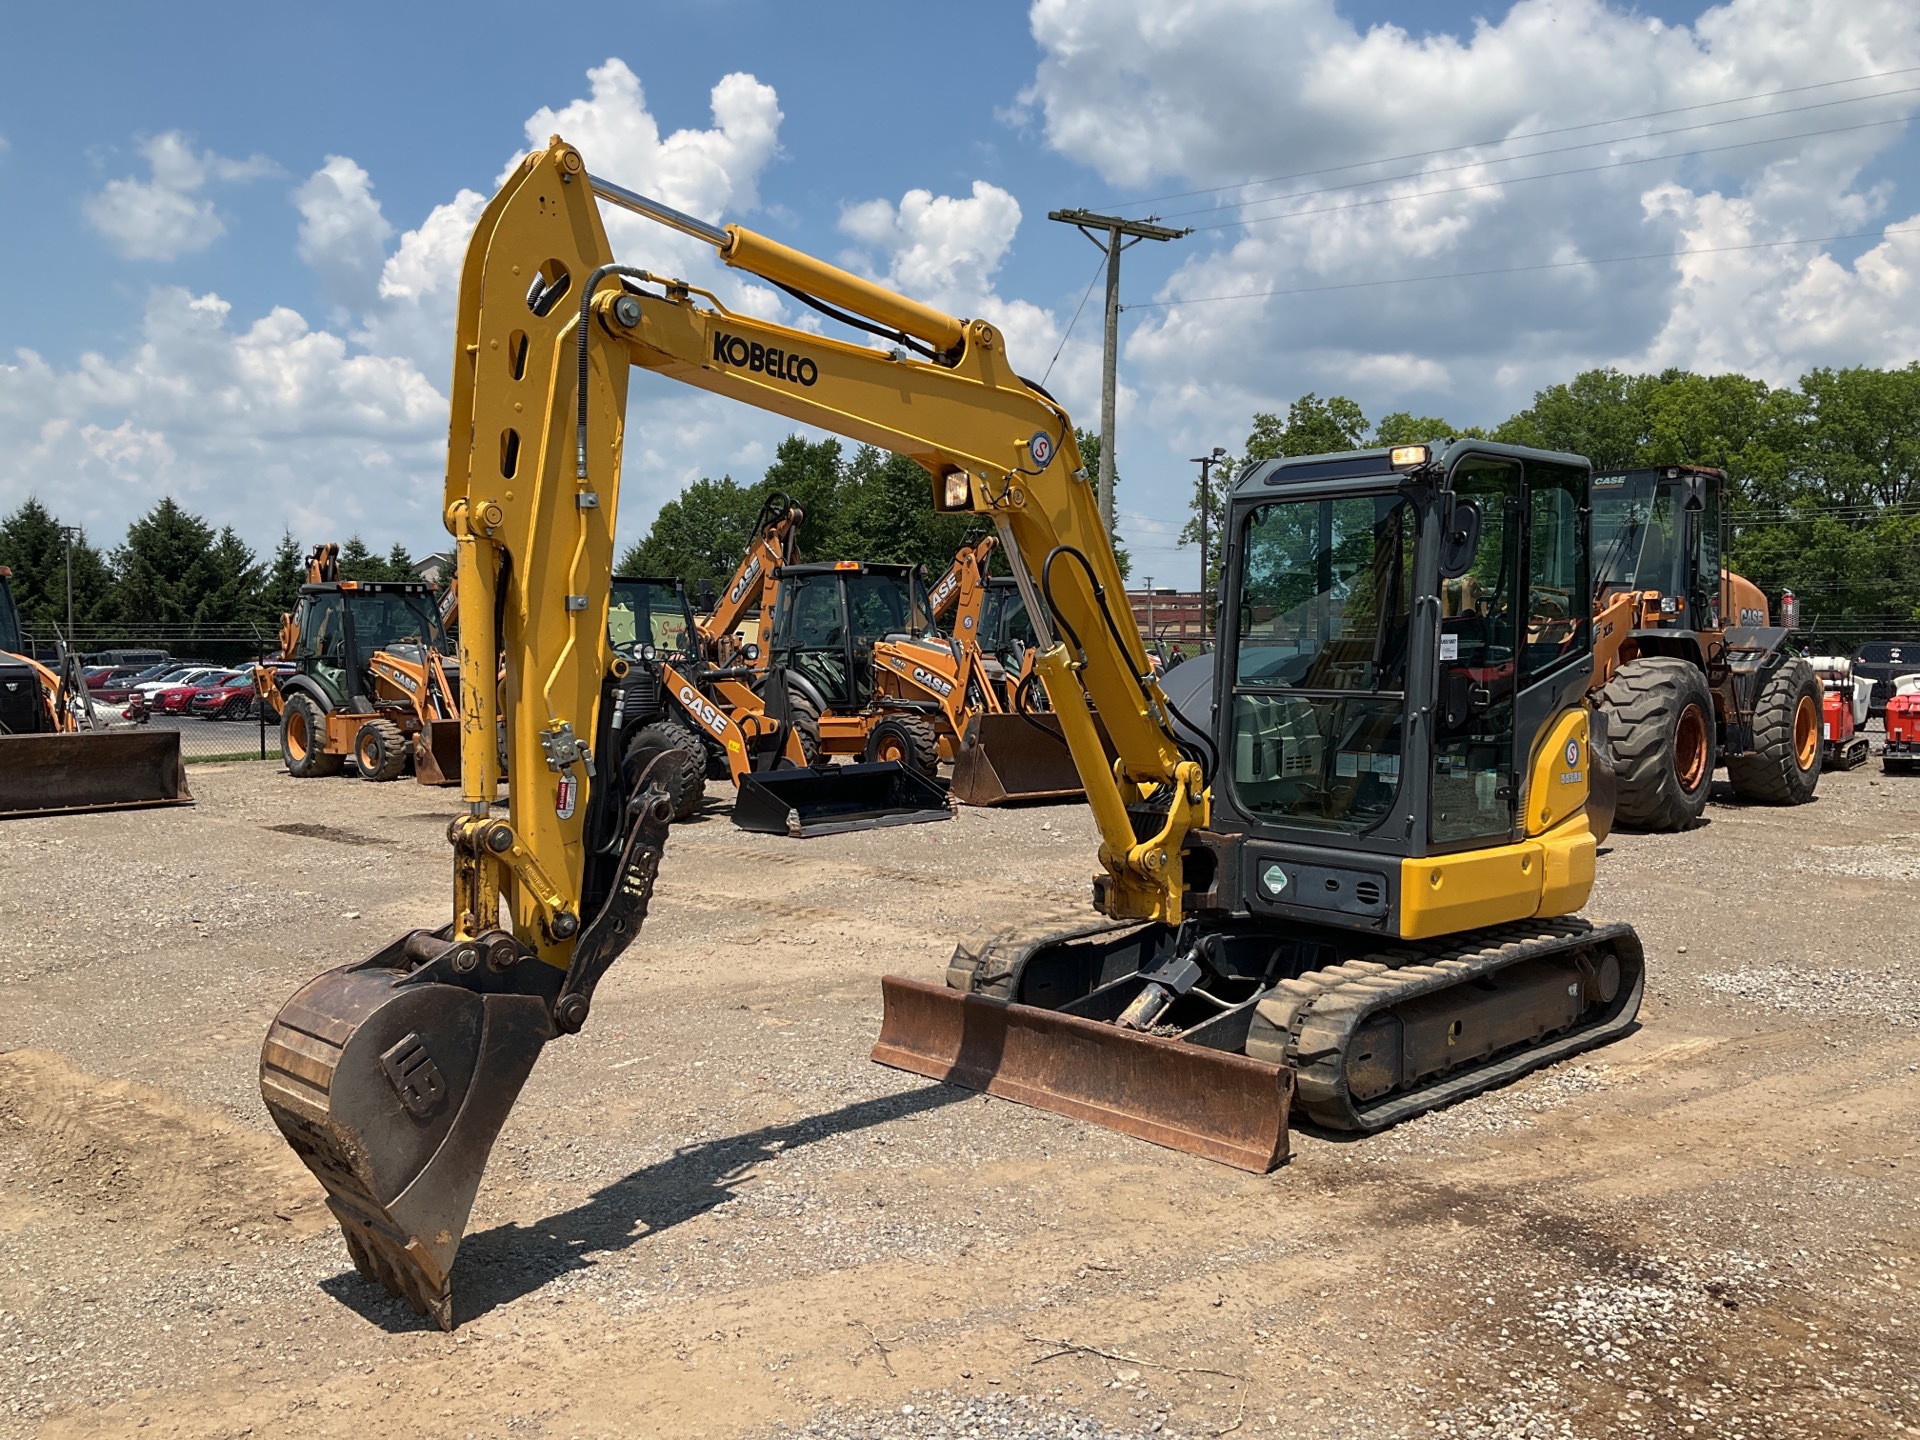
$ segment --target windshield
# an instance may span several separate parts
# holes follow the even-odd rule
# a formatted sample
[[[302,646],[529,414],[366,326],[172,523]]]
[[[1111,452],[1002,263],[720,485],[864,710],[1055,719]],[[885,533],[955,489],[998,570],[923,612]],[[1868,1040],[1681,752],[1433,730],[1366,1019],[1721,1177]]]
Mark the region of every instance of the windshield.
[[[355,640],[363,657],[370,657],[374,651],[401,645],[428,645],[445,652],[447,646],[439,624],[437,610],[430,596],[423,593],[401,592],[353,592],[350,599]]]
[[[1030,647],[1036,643],[1034,631],[1026,610],[1024,599],[1016,585],[1010,583],[1003,585],[990,583],[983,598],[981,625],[981,645],[991,651],[1007,650],[1017,645]]]
[[[1254,509],[1247,519],[1243,545],[1231,749],[1233,790],[1245,809],[1257,816],[1359,832],[1379,822],[1392,804],[1399,782],[1415,541],[1415,512],[1400,495],[1274,502]]]
[[[669,582],[616,579],[612,583],[608,622],[610,642],[618,649],[648,643],[660,650],[684,654],[692,652],[693,644],[688,605],[681,587]]]
[[[19,652],[24,648],[17,611],[8,585],[0,582],[0,650]]]
[[[931,627],[924,592],[916,576],[884,573],[849,574],[846,584],[847,611],[855,645],[865,647],[894,633],[923,634]]]
[[[1593,476],[1591,483],[1593,579],[1596,589],[1643,589],[1671,595],[1685,593],[1677,567],[1681,558],[1680,503],[1684,495],[1684,482],[1664,480],[1657,470]]]

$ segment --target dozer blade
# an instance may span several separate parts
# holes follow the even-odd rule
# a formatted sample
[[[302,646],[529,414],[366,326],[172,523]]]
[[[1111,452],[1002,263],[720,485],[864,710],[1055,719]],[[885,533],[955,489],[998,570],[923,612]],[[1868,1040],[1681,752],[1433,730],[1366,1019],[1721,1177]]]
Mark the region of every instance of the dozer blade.
[[[951,791],[961,803],[974,806],[994,806],[1017,802],[1078,798],[1085,793],[1056,715],[1017,712],[974,715],[969,721],[955,759]]]
[[[1113,1025],[896,976],[884,976],[882,1031],[871,1057],[882,1064],[1049,1111],[1252,1172],[1265,1174],[1285,1159],[1293,1072],[1290,1067],[1131,1031]]]
[[[421,785],[448,786],[458,784],[461,776],[460,720],[432,720],[416,735],[414,743],[414,765],[416,781]]]
[[[533,960],[501,974],[486,965],[473,966],[464,984],[445,960],[409,971],[408,944],[437,937],[420,935],[398,942],[365,962],[323,973],[299,991],[276,1015],[262,1049],[261,1092],[280,1131],[324,1186],[358,1271],[450,1331],[453,1325],[450,1273],[491,1147],[546,1041],[556,1034],[543,997],[514,991],[515,984],[559,983],[560,972]]]
[[[54,734],[0,735],[0,818],[193,804],[186,781],[178,731],[141,728]]]
[[[746,830],[804,838],[879,827],[951,819],[952,811],[944,785],[892,761],[818,768],[797,768],[752,772],[741,778],[733,811],[733,823]]]

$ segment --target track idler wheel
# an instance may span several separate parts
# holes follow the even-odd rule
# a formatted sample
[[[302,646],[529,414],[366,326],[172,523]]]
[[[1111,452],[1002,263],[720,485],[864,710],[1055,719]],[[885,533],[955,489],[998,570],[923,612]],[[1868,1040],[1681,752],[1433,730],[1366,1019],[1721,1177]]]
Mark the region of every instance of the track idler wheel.
[[[491,1148],[544,1044],[556,1035],[545,994],[518,993],[520,984],[557,992],[562,976],[502,934],[458,944],[418,931],[361,964],[332,970],[314,979],[283,1006],[269,1030],[261,1055],[261,1092],[280,1131],[323,1185],[358,1271],[449,1331],[453,1325],[450,1273]]]

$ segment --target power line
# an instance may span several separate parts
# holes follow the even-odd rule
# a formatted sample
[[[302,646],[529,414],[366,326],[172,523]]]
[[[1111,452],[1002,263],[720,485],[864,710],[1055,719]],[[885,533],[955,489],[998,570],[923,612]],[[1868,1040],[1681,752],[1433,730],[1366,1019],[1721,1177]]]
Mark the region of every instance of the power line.
[[[1865,73],[1845,78],[1603,120],[1553,128],[1514,135],[1326,167],[1221,186],[1208,187],[1133,200],[1109,202],[1118,206],[1154,204],[1199,195],[1216,194],[1268,184],[1275,184],[1379,164],[1388,164],[1562,134],[1734,104],[1920,72],[1920,66]],[[1764,118],[1765,114],[1789,113],[1781,110],[1747,118]]]
[[[1067,342],[1091,292],[1106,267],[1106,259],[1104,255],[1102,259],[1097,263],[1079,303],[1042,377],[1040,384],[1044,387]]]
[[[1470,184],[1375,198],[1309,210],[1231,220],[1192,228],[1197,233],[1250,226],[1386,204],[1395,204],[1437,196],[1503,187],[1538,180],[1584,174],[1636,165],[1643,165],[1789,141],[1901,124],[1913,118],[1911,113],[1879,120],[1682,151],[1632,157],[1530,175],[1512,176]],[[1273,202],[1417,177],[1401,176],[1323,191],[1299,192],[1298,196],[1270,197]],[[1465,165],[1446,168],[1457,169],[1473,168]]]
[[[1920,85],[1771,112],[1761,115],[1735,118],[1533,151],[1511,156],[1479,157],[1452,165],[1363,180],[1177,212],[1165,217],[1170,219],[1278,203],[1296,199],[1447,173],[1489,165],[1506,163],[1710,129],[1809,110],[1920,93]],[[1901,116],[1894,119],[1758,139],[1732,145],[1638,157],[1614,163],[1646,163],[1653,160],[1680,158],[1784,140],[1835,133],[1902,121],[1911,116]],[[1219,225],[1196,227],[1201,230],[1225,228],[1227,224],[1253,222],[1225,222]],[[1585,173],[1582,169],[1556,173]]]
[[[1366,288],[1567,269],[1602,265],[1828,243],[1860,239],[1878,239],[1895,235],[1920,233],[1920,227],[1886,228],[1882,230],[1733,245],[1694,247],[1689,249],[1543,263],[1447,273],[1346,282],[1320,286],[1284,288],[1163,301],[1137,302],[1128,309],[1168,309],[1207,303],[1333,292]]]

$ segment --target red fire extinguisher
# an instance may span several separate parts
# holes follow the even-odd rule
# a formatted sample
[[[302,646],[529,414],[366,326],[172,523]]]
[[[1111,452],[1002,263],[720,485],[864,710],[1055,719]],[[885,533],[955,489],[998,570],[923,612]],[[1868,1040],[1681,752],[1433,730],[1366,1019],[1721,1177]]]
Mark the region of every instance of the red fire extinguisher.
[[[1790,589],[1782,592],[1780,603],[1780,625],[1787,630],[1797,630],[1799,620],[1797,599]]]

